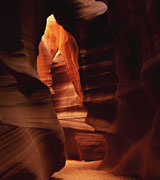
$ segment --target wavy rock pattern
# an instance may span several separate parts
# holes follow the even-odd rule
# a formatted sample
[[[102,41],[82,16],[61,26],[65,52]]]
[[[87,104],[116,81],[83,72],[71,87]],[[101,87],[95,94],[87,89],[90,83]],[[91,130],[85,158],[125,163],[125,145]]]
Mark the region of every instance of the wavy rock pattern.
[[[3,26],[0,30],[0,180],[13,180],[24,179],[29,180],[39,179],[48,180],[55,171],[57,171],[63,167],[65,163],[64,142],[64,135],[52,104],[52,98],[48,87],[39,79],[36,64],[36,60],[38,53],[38,45],[44,30],[47,16],[50,11],[47,7],[47,1],[40,1],[38,4],[33,1],[16,0],[15,2],[5,1],[0,7],[0,21]]]
[[[71,66],[70,62],[67,58],[71,57],[69,53],[70,49],[72,49],[71,54],[75,55],[77,50],[72,47],[76,46],[75,42],[72,40],[72,36],[68,33],[60,26],[54,21],[53,22],[53,17],[50,17],[47,24],[46,31],[43,37],[42,41],[40,45],[40,53],[38,59],[38,70],[41,78],[43,82],[49,86],[52,92],[54,91],[53,95],[53,105],[57,113],[58,118],[65,132],[66,145],[68,158],[74,159],[87,160],[93,160],[102,159],[104,155],[104,146],[105,144],[103,135],[93,133],[93,128],[85,123],[87,112],[85,108],[81,106],[82,97],[79,91],[82,89],[77,85],[79,74],[78,78],[75,69]],[[57,54],[53,57],[53,61],[51,64],[50,58],[52,55],[52,49],[56,49],[57,44],[58,50]],[[58,44],[54,43],[58,39],[62,40]],[[75,57],[72,63],[76,63],[76,57],[77,56],[71,56]],[[78,139],[80,133],[82,133],[80,141]],[[89,155],[89,150],[94,153]],[[66,57],[66,51],[69,54]],[[46,56],[46,54],[50,54],[50,56]],[[68,43],[69,40],[72,43]],[[88,139],[85,139],[87,135]],[[90,144],[92,139],[92,145]],[[84,144],[81,142],[83,140]],[[51,30],[54,28],[54,31]],[[53,33],[58,32],[60,33]]]
[[[94,130],[105,132],[109,132],[113,131],[111,127],[115,119],[116,113],[116,104],[115,95],[117,79],[115,71],[114,54],[114,50],[113,48],[111,32],[107,22],[107,14],[103,14],[95,19],[91,22],[87,22],[83,23],[83,29],[81,29],[80,34],[81,39],[80,44],[80,56],[79,60],[80,68],[80,73],[83,93],[84,95],[84,105],[86,108],[88,113],[87,115],[86,122],[91,125],[96,129]]]
[[[146,180],[160,180],[159,159],[159,138],[160,98],[159,77],[160,73],[159,56],[159,40],[160,35],[159,10],[160,4],[159,0],[132,1],[108,0],[108,5],[99,1],[64,0],[60,1],[42,0],[38,2],[31,0],[12,1],[6,0],[0,7],[0,21],[3,25],[0,31],[0,120],[0,178],[6,180],[29,179],[49,179],[52,173],[63,167],[65,162],[64,151],[64,135],[53,107],[52,99],[49,89],[39,78],[36,68],[36,60],[38,53],[38,45],[44,31],[46,19],[50,14],[54,13],[57,20],[70,34],[74,35],[80,50],[79,56],[73,38],[66,36],[61,36],[65,46],[53,39],[56,45],[52,45],[53,40],[47,39],[48,43],[43,40],[40,46],[42,74],[39,75],[51,89],[52,82],[51,71],[52,60],[59,48],[62,56],[56,56],[52,71],[55,90],[55,99],[54,103],[58,116],[65,127],[66,136],[71,142],[65,145],[76,147],[75,151],[68,151],[68,155],[80,159],[90,160],[88,153],[96,143],[101,143],[95,148],[96,152],[100,148],[101,153],[94,153],[93,157],[99,159],[104,152],[103,147],[104,139],[100,133],[94,134],[90,131],[94,130],[103,132],[106,142],[106,153],[101,167],[105,169],[111,169],[110,173],[117,175],[137,177]],[[85,121],[94,127],[92,128],[84,123],[86,112],[81,106],[82,101],[88,113]],[[72,122],[68,121],[68,116],[72,117]],[[72,48],[68,52],[68,43]],[[48,59],[48,63],[44,62],[44,57]],[[56,58],[61,58],[59,65]],[[47,43],[51,48],[48,52]],[[80,79],[78,71],[78,62],[79,64]],[[66,93],[68,97],[61,98]],[[72,132],[71,129],[79,129]],[[83,95],[81,91],[82,84]],[[70,99],[72,93],[73,99]],[[57,32],[60,32],[60,27]]]
[[[105,152],[105,147],[106,143],[104,138],[102,134],[89,131],[79,130],[67,128],[65,128],[64,131],[65,133],[66,143],[67,159],[72,159],[88,161],[92,161],[101,160],[104,158]]]
[[[113,32],[115,53],[116,57],[116,69],[119,81],[118,83],[116,96],[118,101],[117,112],[116,127],[119,133],[116,135],[110,135],[106,136],[110,153],[112,149],[114,149],[116,156],[110,159],[106,156],[104,164],[108,167],[113,163],[112,165],[115,166],[111,172],[118,175],[137,177],[141,179],[150,180],[159,180],[160,178],[158,163],[159,163],[159,140],[158,142],[159,136],[159,86],[159,60],[158,56],[159,52],[159,28],[160,30],[159,21],[159,1],[152,1],[148,0],[144,1],[120,1],[116,0],[114,1],[109,1],[109,21]]]

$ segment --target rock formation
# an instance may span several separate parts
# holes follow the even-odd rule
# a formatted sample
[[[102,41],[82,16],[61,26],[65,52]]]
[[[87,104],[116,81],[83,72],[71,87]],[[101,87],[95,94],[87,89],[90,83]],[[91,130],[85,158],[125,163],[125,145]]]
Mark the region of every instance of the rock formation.
[[[53,104],[50,92],[48,88],[38,77],[36,60],[38,53],[38,46],[41,38],[44,32],[47,17],[53,13],[54,13],[58,22],[75,34],[75,20],[84,18],[91,19],[97,15],[102,14],[106,9],[103,3],[92,1],[90,4],[89,14],[85,9],[89,6],[83,1],[72,2],[72,1],[60,1],[43,0],[39,2],[31,0],[27,1],[23,0],[19,1],[18,0],[11,2],[7,0],[0,6],[0,19],[3,26],[0,31],[0,65],[1,69],[0,76],[0,99],[1,137],[0,145],[1,143],[0,159],[1,163],[0,172],[0,178],[9,180],[28,179],[41,179],[46,180],[50,178],[51,174],[63,167],[65,163],[64,148],[64,135],[56,114],[53,108]],[[66,67],[72,69],[70,72],[77,74],[75,77],[79,77],[76,69],[77,64],[73,63],[72,57],[67,57],[71,55],[66,53],[65,58],[70,62]],[[74,80],[70,74],[71,81],[75,87],[75,90],[82,100],[83,99],[81,91],[79,91],[80,86],[78,80]],[[45,54],[45,56],[49,56],[49,54]],[[49,71],[45,71],[46,75]]]
[[[105,147],[105,141],[103,135],[98,133],[93,133],[93,128],[85,123],[86,116],[88,112],[82,105],[83,98],[78,70],[78,47],[72,35],[65,31],[62,26],[58,25],[53,16],[50,16],[47,21],[46,30],[39,47],[40,51],[38,58],[38,70],[41,80],[51,89],[53,100],[53,105],[56,111],[59,120],[64,130],[65,134],[66,143],[67,158],[71,159],[90,160],[96,160],[103,159],[104,155]],[[88,136],[88,139],[85,137]]]
[[[45,27],[45,22],[49,12],[51,13],[47,6],[47,1],[41,1],[36,3],[35,1],[15,0],[17,1],[6,1],[0,5],[0,20],[2,27],[0,30],[0,180],[28,180],[39,179],[48,180],[55,171],[57,171],[63,167],[65,163],[64,140],[64,134],[57,118],[57,116],[53,107],[52,97],[48,88],[39,78],[37,73],[36,60],[38,53],[38,46]]]
[[[158,120],[159,116],[158,100],[159,94],[158,86],[159,62],[158,54],[159,50],[159,17],[159,1],[154,1],[154,2],[146,0],[147,1],[122,1],[124,2],[116,1],[109,1],[109,12],[108,16],[112,31],[116,58],[116,70],[118,78],[116,97],[118,102],[117,109],[117,118],[115,122],[118,134],[113,137],[113,141],[111,143],[115,148],[119,147],[119,154],[116,160],[114,169],[111,171],[112,173],[127,176],[132,176],[147,180],[156,180],[160,179],[159,169],[158,164],[159,160],[158,155],[159,143],[157,140],[159,137],[158,131],[159,124]],[[105,165],[110,162],[106,159]],[[122,144],[119,144],[121,138]]]
[[[134,177],[145,180],[160,180],[159,153],[159,145],[160,111],[159,107],[160,97],[159,74],[160,76],[159,49],[160,26],[159,19],[160,2],[156,0],[133,1],[129,0],[110,0],[106,1],[68,0],[56,1],[46,0],[36,1],[30,0],[12,1],[6,0],[0,7],[0,21],[3,25],[0,31],[0,155],[0,179],[7,180],[29,179],[48,180],[53,173],[64,167],[65,159],[64,143],[66,149],[66,158],[71,159],[86,160],[86,161],[103,159],[100,167],[115,175]],[[44,36],[41,41],[45,28],[46,18],[53,13],[56,20],[49,20]],[[36,64],[39,43],[39,50],[38,63]],[[66,139],[65,143],[64,134]]]

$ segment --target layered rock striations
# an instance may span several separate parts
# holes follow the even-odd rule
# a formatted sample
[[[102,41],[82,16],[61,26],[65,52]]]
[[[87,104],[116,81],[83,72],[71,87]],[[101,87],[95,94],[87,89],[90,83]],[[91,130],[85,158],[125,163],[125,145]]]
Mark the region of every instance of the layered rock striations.
[[[104,163],[107,169],[110,166],[115,167],[109,172],[125,176],[130,176],[148,180],[159,180],[160,178],[158,163],[159,163],[159,132],[159,89],[159,60],[158,56],[159,52],[159,1],[135,1],[134,2],[128,1],[109,1],[109,22],[111,26],[113,35],[116,60],[116,70],[118,78],[118,82],[116,96],[118,102],[117,109],[117,117],[115,123],[118,134],[106,137],[110,147],[117,151],[117,158],[106,158]],[[115,162],[111,165],[109,162]]]
[[[159,160],[158,156],[159,142],[158,143],[159,133],[159,83],[158,79],[159,75],[159,19],[158,12],[159,2],[157,1],[152,2],[148,0],[144,1],[120,1],[108,1],[108,5],[109,9],[108,14],[109,26],[105,29],[109,30],[108,35],[113,38],[109,41],[105,39],[105,42],[110,42],[113,50],[112,61],[115,57],[116,72],[118,79],[118,84],[115,76],[110,97],[107,93],[103,97],[111,98],[114,105],[111,112],[114,112],[112,118],[107,118],[106,112],[103,105],[99,108],[98,100],[102,100],[98,96],[98,90],[94,95],[93,90],[97,86],[103,86],[107,89],[104,84],[112,81],[111,81],[114,76],[109,77],[109,82],[106,78],[106,72],[101,74],[102,78],[98,79],[98,75],[94,76],[94,69],[92,64],[93,60],[99,67],[100,58],[96,58],[96,52],[101,52],[100,56],[103,54],[103,50],[96,47],[93,52],[88,44],[90,42],[96,46],[97,41],[92,41],[94,36],[91,35],[98,31],[92,25],[92,30],[88,31],[91,24],[85,20],[80,22],[78,31],[79,33],[79,38],[78,42],[80,49],[80,58],[79,58],[81,82],[84,95],[84,105],[88,112],[86,120],[88,123],[93,125],[95,129],[105,132],[105,136],[107,143],[106,155],[102,164],[102,167],[112,169],[111,173],[127,176],[137,177],[143,179],[159,179],[159,170],[158,166]],[[103,39],[99,40],[99,44],[103,44]],[[104,52],[107,54],[109,47]],[[88,69],[86,73],[84,69]],[[105,83],[101,82],[105,79]],[[115,87],[117,82],[117,90]],[[114,95],[116,89],[116,97]],[[114,110],[116,106],[117,112]],[[93,104],[94,100],[97,103]],[[89,57],[90,54],[94,56]],[[87,37],[93,37],[90,39]]]
[[[103,135],[93,133],[93,128],[85,123],[87,111],[82,105],[83,100],[83,96],[81,90],[81,86],[79,78],[78,69],[78,48],[77,44],[71,35],[64,30],[61,26],[57,24],[53,17],[48,18],[48,22],[45,33],[40,44],[40,53],[38,59],[38,71],[41,78],[43,82],[49,86],[51,90],[53,99],[53,105],[56,111],[59,120],[65,132],[66,143],[67,157],[71,159],[89,160],[93,160],[102,159],[104,155],[105,143]],[[52,49],[57,49],[57,53],[53,57]],[[59,39],[59,43],[55,43],[53,42]],[[79,141],[79,134],[81,134],[81,141]],[[49,60],[52,56],[52,62]],[[46,55],[46,54],[50,54],[50,57]],[[84,143],[80,143],[83,139]],[[90,144],[91,139],[93,145]],[[86,136],[89,136],[87,141]],[[46,46],[43,46],[45,42]],[[53,32],[58,32],[57,34]],[[94,149],[92,148],[94,145]],[[92,154],[89,152],[93,152]],[[49,42],[54,41],[51,43]]]
[[[84,105],[86,108],[88,113],[87,115],[86,122],[94,127],[96,131],[107,132],[112,132],[111,127],[115,119],[116,113],[116,104],[115,95],[117,79],[115,71],[114,52],[112,40],[112,36],[110,32],[110,29],[107,22],[107,14],[102,14],[104,15],[99,16],[90,22],[83,22],[83,27],[86,27],[80,30],[80,35],[81,39],[80,44],[80,55],[79,60],[80,68],[79,72],[80,72],[82,88],[84,96]],[[106,36],[107,33],[110,36]]]
[[[58,119],[63,127],[66,138],[66,152],[68,159],[92,160],[104,159],[100,167],[116,175],[129,176],[147,180],[160,180],[159,159],[159,106],[160,95],[159,82],[160,68],[159,61],[159,39],[160,35],[159,12],[160,4],[158,0],[132,1],[108,0],[108,7],[103,1],[52,1],[48,0],[37,3],[33,1],[26,2],[22,0],[13,2],[5,1],[0,7],[0,19],[3,26],[0,30],[0,122],[0,178],[6,180],[31,179],[49,179],[52,173],[62,168],[65,162],[64,147],[64,135]],[[39,47],[38,68],[38,76],[36,60],[38,53],[38,46],[45,27],[46,18],[54,12],[57,21],[48,21],[48,25]]]
[[[64,138],[64,134],[53,108],[51,95],[47,86],[40,80],[37,72],[36,61],[38,53],[38,46],[45,27],[45,22],[49,13],[51,13],[47,5],[47,1],[41,1],[38,3],[34,1],[14,1],[6,1],[0,5],[0,22],[3,28],[0,29],[0,180],[17,180],[21,179],[26,180],[31,179],[29,180],[39,179],[48,180],[54,172],[60,170],[65,164]]]

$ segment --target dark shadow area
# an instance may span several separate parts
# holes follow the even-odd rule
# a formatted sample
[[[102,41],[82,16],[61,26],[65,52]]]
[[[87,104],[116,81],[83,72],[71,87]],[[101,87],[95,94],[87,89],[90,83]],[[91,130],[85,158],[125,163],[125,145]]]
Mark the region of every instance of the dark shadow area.
[[[64,180],[61,178],[51,177],[51,179],[49,180]]]

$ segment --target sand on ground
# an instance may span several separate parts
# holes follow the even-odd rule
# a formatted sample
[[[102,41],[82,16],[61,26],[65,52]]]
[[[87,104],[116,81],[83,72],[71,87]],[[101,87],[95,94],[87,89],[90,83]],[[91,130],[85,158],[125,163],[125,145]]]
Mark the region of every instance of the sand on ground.
[[[53,176],[53,180],[138,180],[136,179],[124,177],[114,176],[110,174],[109,175],[106,171],[100,170],[98,170],[98,167],[101,162],[102,161],[95,161],[89,162],[81,161],[67,160],[65,167],[60,171],[54,174]]]

